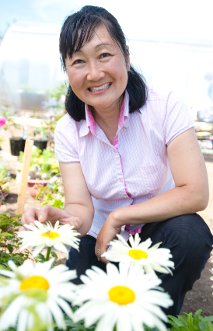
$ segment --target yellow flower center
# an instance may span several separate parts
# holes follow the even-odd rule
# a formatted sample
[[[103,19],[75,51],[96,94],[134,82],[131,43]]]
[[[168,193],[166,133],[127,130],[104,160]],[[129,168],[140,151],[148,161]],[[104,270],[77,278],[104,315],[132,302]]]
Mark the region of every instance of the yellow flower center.
[[[49,283],[46,278],[45,278],[41,276],[35,276],[37,275],[26,278],[22,281],[20,285],[20,290],[24,291],[32,289],[39,289],[47,291],[49,288]]]
[[[125,286],[113,286],[108,292],[108,293],[110,300],[120,305],[126,305],[133,302],[135,299],[135,294],[133,290]]]
[[[143,251],[144,250],[134,249],[130,249],[128,253],[130,257],[136,260],[144,259],[148,258],[148,256],[147,252]]]
[[[41,235],[50,239],[54,239],[59,237],[60,235],[56,232],[52,231],[48,231],[48,232],[41,233],[43,234]]]

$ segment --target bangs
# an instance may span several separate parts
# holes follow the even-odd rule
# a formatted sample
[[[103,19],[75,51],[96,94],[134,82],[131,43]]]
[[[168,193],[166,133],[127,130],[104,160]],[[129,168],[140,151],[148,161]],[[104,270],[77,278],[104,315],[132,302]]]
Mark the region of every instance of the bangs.
[[[125,55],[127,55],[126,39],[120,26],[114,16],[112,15],[106,10],[104,8],[92,6],[84,6],[80,11],[73,14],[67,17],[62,27],[59,40],[59,49],[63,68],[66,72],[65,61],[67,57],[71,58],[75,52],[79,51],[83,46],[93,38],[95,31],[97,27],[104,26],[112,37],[122,50]]]
[[[102,19],[101,21],[99,17],[93,17],[95,16],[90,17],[86,16],[77,22],[74,28],[70,29],[70,31],[68,31],[66,43],[67,45],[67,52],[66,52],[68,57],[72,57],[73,54],[81,49],[85,44],[91,40],[94,34],[96,28],[103,24]]]

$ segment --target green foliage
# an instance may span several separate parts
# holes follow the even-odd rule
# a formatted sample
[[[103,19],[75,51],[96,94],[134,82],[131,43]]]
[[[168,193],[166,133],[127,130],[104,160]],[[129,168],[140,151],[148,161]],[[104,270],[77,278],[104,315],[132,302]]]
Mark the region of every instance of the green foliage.
[[[51,90],[49,95],[52,100],[60,102],[61,100],[61,99],[65,98],[65,95],[66,97],[68,87],[67,86],[65,83],[62,83],[60,84],[55,88]]]
[[[36,200],[39,200],[42,206],[43,205],[50,205],[57,208],[64,208],[64,195],[62,191],[62,187],[61,178],[59,177],[54,179],[56,180],[55,181],[51,183],[50,182],[47,186],[41,187],[41,188],[36,196]]]
[[[66,331],[94,331],[95,329],[94,325],[93,327],[85,328],[87,327],[85,327],[83,322],[74,323],[68,316],[65,320],[66,324]],[[56,331],[57,329],[58,328],[54,329]]]
[[[0,186],[1,186],[6,183],[10,180],[10,174],[8,170],[2,165],[0,165]]]
[[[212,322],[213,316],[209,317],[205,317],[201,316],[201,310],[198,310],[196,313],[192,314],[193,313],[185,314],[181,315],[177,317],[169,316],[170,320],[172,324],[172,328],[167,330],[170,331],[211,331],[213,330],[213,326]],[[74,323],[70,318],[66,316],[65,319],[66,327],[66,331],[95,331],[95,326],[87,327],[88,328],[85,327],[83,322]],[[158,331],[158,329],[154,328],[151,329],[146,327],[145,328],[146,331]],[[6,331],[15,331],[15,329],[11,328]],[[55,326],[54,331],[58,331],[60,330],[56,327]],[[116,331],[116,328],[114,328],[114,331]]]
[[[58,162],[55,157],[54,152],[51,148],[47,148],[43,150],[43,151],[38,148],[35,145],[32,152],[30,167],[30,175],[31,179],[49,179],[53,177],[54,176],[59,175],[59,167]],[[21,152],[19,157],[21,162],[23,159],[23,152]]]
[[[34,137],[34,139],[46,140],[47,138],[47,128],[46,130],[47,125],[47,123],[45,127],[45,124],[43,124],[43,126],[35,128],[33,133]]]
[[[11,179],[9,171],[2,165],[0,165],[0,206],[3,201],[4,201],[7,196],[9,192],[9,187],[8,183]]]
[[[29,252],[25,251],[24,252],[20,252],[18,251],[20,244],[20,240],[17,235],[17,233],[21,225],[20,215],[17,215],[13,216],[9,213],[4,213],[0,214],[0,268],[3,269],[8,268],[7,264],[9,260],[13,260],[16,265],[21,265],[24,261],[29,256]]]
[[[18,124],[15,119],[15,115],[16,116],[14,109],[13,111],[6,106],[2,106],[2,110],[1,115],[5,117],[6,119],[6,123],[3,128],[3,130],[5,130],[9,132],[11,137],[22,137],[23,135],[24,128],[22,124]]]
[[[202,310],[199,310],[194,313],[185,313],[177,317],[171,316],[169,316],[169,322],[171,325],[170,331],[213,331],[213,314],[212,316],[208,316],[206,317],[202,316]]]
[[[204,317],[201,310],[197,310],[194,314],[190,313],[185,313],[176,317],[170,315],[168,316],[169,320],[169,324],[171,324],[171,328],[168,329],[168,331],[213,331],[213,316]],[[90,326],[92,327],[88,328],[85,327],[83,322],[75,323],[66,316],[65,318],[66,326],[66,331],[95,331],[95,326]],[[157,327],[151,329],[147,327],[145,327],[145,331],[158,331]],[[58,328],[54,329],[56,331],[57,329]],[[115,330],[113,331],[116,331],[116,327]]]

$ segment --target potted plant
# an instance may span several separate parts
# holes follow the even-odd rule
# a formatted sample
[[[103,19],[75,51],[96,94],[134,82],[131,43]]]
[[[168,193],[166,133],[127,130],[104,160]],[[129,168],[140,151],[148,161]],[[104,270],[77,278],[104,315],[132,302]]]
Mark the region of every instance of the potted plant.
[[[4,116],[6,119],[6,123],[4,127],[4,129],[8,131],[9,133],[9,139],[11,154],[15,156],[19,156],[20,152],[24,151],[25,143],[26,139],[25,138],[25,130],[22,124],[17,122],[13,113],[9,112],[8,110],[4,110]]]
[[[42,150],[35,146],[33,146],[33,150],[32,152],[30,168],[28,182],[28,190],[31,196],[34,197],[39,193],[40,189],[48,184],[50,180],[51,179],[56,176],[59,175],[59,168],[58,163],[55,157],[54,152],[51,148],[47,147],[46,149]],[[21,161],[23,157],[23,153],[21,153],[20,156],[20,161]]]
[[[43,151],[43,150],[47,148],[48,140],[46,132],[46,129],[44,125],[43,126],[39,128],[35,128],[34,133],[34,138],[33,136],[34,144],[35,146],[39,148],[39,149]]]
[[[26,140],[22,137],[11,137],[10,140],[10,144],[11,154],[15,156],[17,156],[21,153],[20,152],[24,151],[25,145]]]

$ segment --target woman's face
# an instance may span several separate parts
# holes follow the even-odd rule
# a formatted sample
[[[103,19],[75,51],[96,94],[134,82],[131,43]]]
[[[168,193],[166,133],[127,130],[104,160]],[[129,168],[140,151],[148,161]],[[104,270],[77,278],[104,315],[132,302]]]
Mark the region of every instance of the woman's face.
[[[104,25],[96,29],[92,39],[83,46],[79,51],[75,52],[71,58],[67,58],[65,64],[69,82],[73,91],[80,100],[93,107],[95,111],[103,112],[105,110],[115,109],[119,110],[120,99],[127,85],[129,61],[128,57],[125,59],[124,55],[119,47],[111,37]]]

